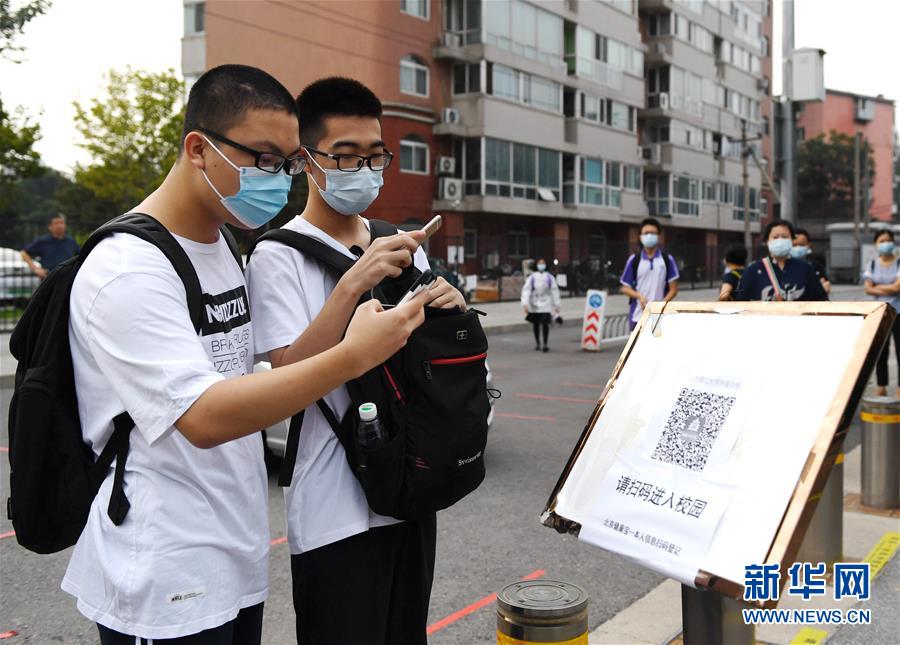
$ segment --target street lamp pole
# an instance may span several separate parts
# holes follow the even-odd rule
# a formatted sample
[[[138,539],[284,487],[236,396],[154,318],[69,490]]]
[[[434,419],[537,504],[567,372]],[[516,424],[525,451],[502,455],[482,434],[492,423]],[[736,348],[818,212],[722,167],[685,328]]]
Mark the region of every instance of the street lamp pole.
[[[752,252],[752,243],[750,221],[749,194],[749,181],[748,162],[749,150],[747,134],[747,123],[746,119],[741,119],[741,147],[743,191],[742,199],[744,224],[744,245],[747,250],[750,257],[755,256]]]

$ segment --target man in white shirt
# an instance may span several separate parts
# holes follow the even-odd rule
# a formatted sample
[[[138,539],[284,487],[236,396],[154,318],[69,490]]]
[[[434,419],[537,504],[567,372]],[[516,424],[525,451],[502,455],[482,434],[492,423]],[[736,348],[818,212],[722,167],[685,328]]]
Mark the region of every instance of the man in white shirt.
[[[371,240],[370,223],[360,215],[377,196],[392,157],[381,138],[381,103],[367,87],[347,78],[327,78],[309,85],[298,98],[302,143],[309,160],[306,169],[310,194],[304,211],[284,227],[314,238],[357,262],[340,280],[320,263],[277,241],[260,241],[248,264],[247,279],[255,325],[255,349],[275,366],[290,364],[338,344],[358,299],[386,277],[396,277],[413,261],[420,270],[428,268],[419,231]],[[361,487],[349,467],[343,447],[316,405],[305,410],[291,485],[286,491],[288,538],[291,554],[298,642],[358,645],[423,644],[434,565],[436,528],[434,515],[422,520],[403,522],[371,512]],[[466,307],[461,293],[441,278],[428,293],[429,307]],[[324,398],[339,418],[351,404],[346,388],[340,385]],[[334,600],[341,597],[352,605],[352,618],[346,615],[346,606]]]
[[[112,469],[101,487],[73,553],[61,587],[77,598],[78,609],[98,625],[102,645],[161,639],[168,643],[259,644],[263,604],[268,592],[268,547],[267,481],[259,429],[297,413],[340,384],[369,370],[396,351],[422,319],[423,299],[385,313],[376,302],[359,308],[342,342],[311,358],[265,374],[252,374],[253,333],[243,275],[219,231],[224,222],[251,229],[274,217],[286,202],[291,176],[302,171],[296,104],[285,88],[264,71],[240,65],[225,65],[206,72],[193,87],[187,104],[180,156],[162,185],[133,210],[156,218],[185,250],[198,276],[205,305],[199,336],[189,316],[184,285],[168,259],[154,245],[127,234],[116,234],[99,242],[77,273],[70,299],[70,340],[80,418],[85,441],[98,455],[112,434],[114,417],[126,411],[134,421],[123,482],[131,506],[122,524],[115,526],[105,514],[112,487]]]

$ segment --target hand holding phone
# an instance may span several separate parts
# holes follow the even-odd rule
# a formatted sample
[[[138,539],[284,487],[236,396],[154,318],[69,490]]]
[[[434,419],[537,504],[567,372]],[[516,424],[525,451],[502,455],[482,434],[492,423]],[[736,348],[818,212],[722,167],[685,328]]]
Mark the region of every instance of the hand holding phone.
[[[435,217],[430,221],[421,229],[426,235],[426,240],[433,236],[442,225],[442,215],[435,215]]]

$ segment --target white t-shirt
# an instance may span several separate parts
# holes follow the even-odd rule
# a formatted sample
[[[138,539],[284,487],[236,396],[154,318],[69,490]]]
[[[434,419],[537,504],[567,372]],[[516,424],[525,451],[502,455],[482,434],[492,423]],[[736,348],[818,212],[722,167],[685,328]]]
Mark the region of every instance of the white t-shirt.
[[[314,405],[305,411],[291,486],[285,492],[289,546],[292,554],[300,554],[363,532],[375,527],[397,523],[396,519],[377,515],[370,510],[361,486],[349,467],[344,449],[318,408]],[[278,242],[263,241],[256,247],[248,264],[246,275],[254,323],[255,352],[260,360],[268,360],[266,354],[271,350],[291,345],[318,315],[337,283],[334,272],[323,270],[323,265]],[[283,227],[310,236],[332,247],[352,259],[357,259],[346,247],[298,215]],[[325,400],[340,419],[351,403],[346,387],[342,386],[326,395]],[[429,268],[424,252],[419,248],[414,257],[415,265],[421,270]]]
[[[106,514],[113,480],[111,470],[93,503],[86,526],[75,547],[61,588],[77,597],[77,608],[89,619],[120,632],[150,639],[176,638],[221,625],[235,618],[240,609],[263,602],[267,596],[269,543],[266,475],[259,433],[209,449],[195,448],[173,425],[207,388],[226,378],[239,376],[252,371],[252,332],[244,279],[224,239],[208,245],[176,237],[191,259],[202,287],[205,302],[202,334],[198,336],[190,322],[184,286],[168,259],[154,246],[129,234],[116,234],[93,249],[75,280],[70,301],[70,340],[83,436],[98,455],[112,434],[112,418],[126,410],[137,424],[131,435],[123,486],[131,507],[123,524],[115,527]]]

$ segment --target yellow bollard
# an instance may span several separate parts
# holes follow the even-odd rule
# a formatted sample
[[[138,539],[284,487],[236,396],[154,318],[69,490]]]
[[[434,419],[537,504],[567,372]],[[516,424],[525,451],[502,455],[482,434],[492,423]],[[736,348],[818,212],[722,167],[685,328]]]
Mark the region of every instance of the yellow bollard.
[[[497,645],[588,645],[588,597],[586,592],[578,586],[563,582],[547,580],[535,580],[514,583],[507,586],[497,595]]]

